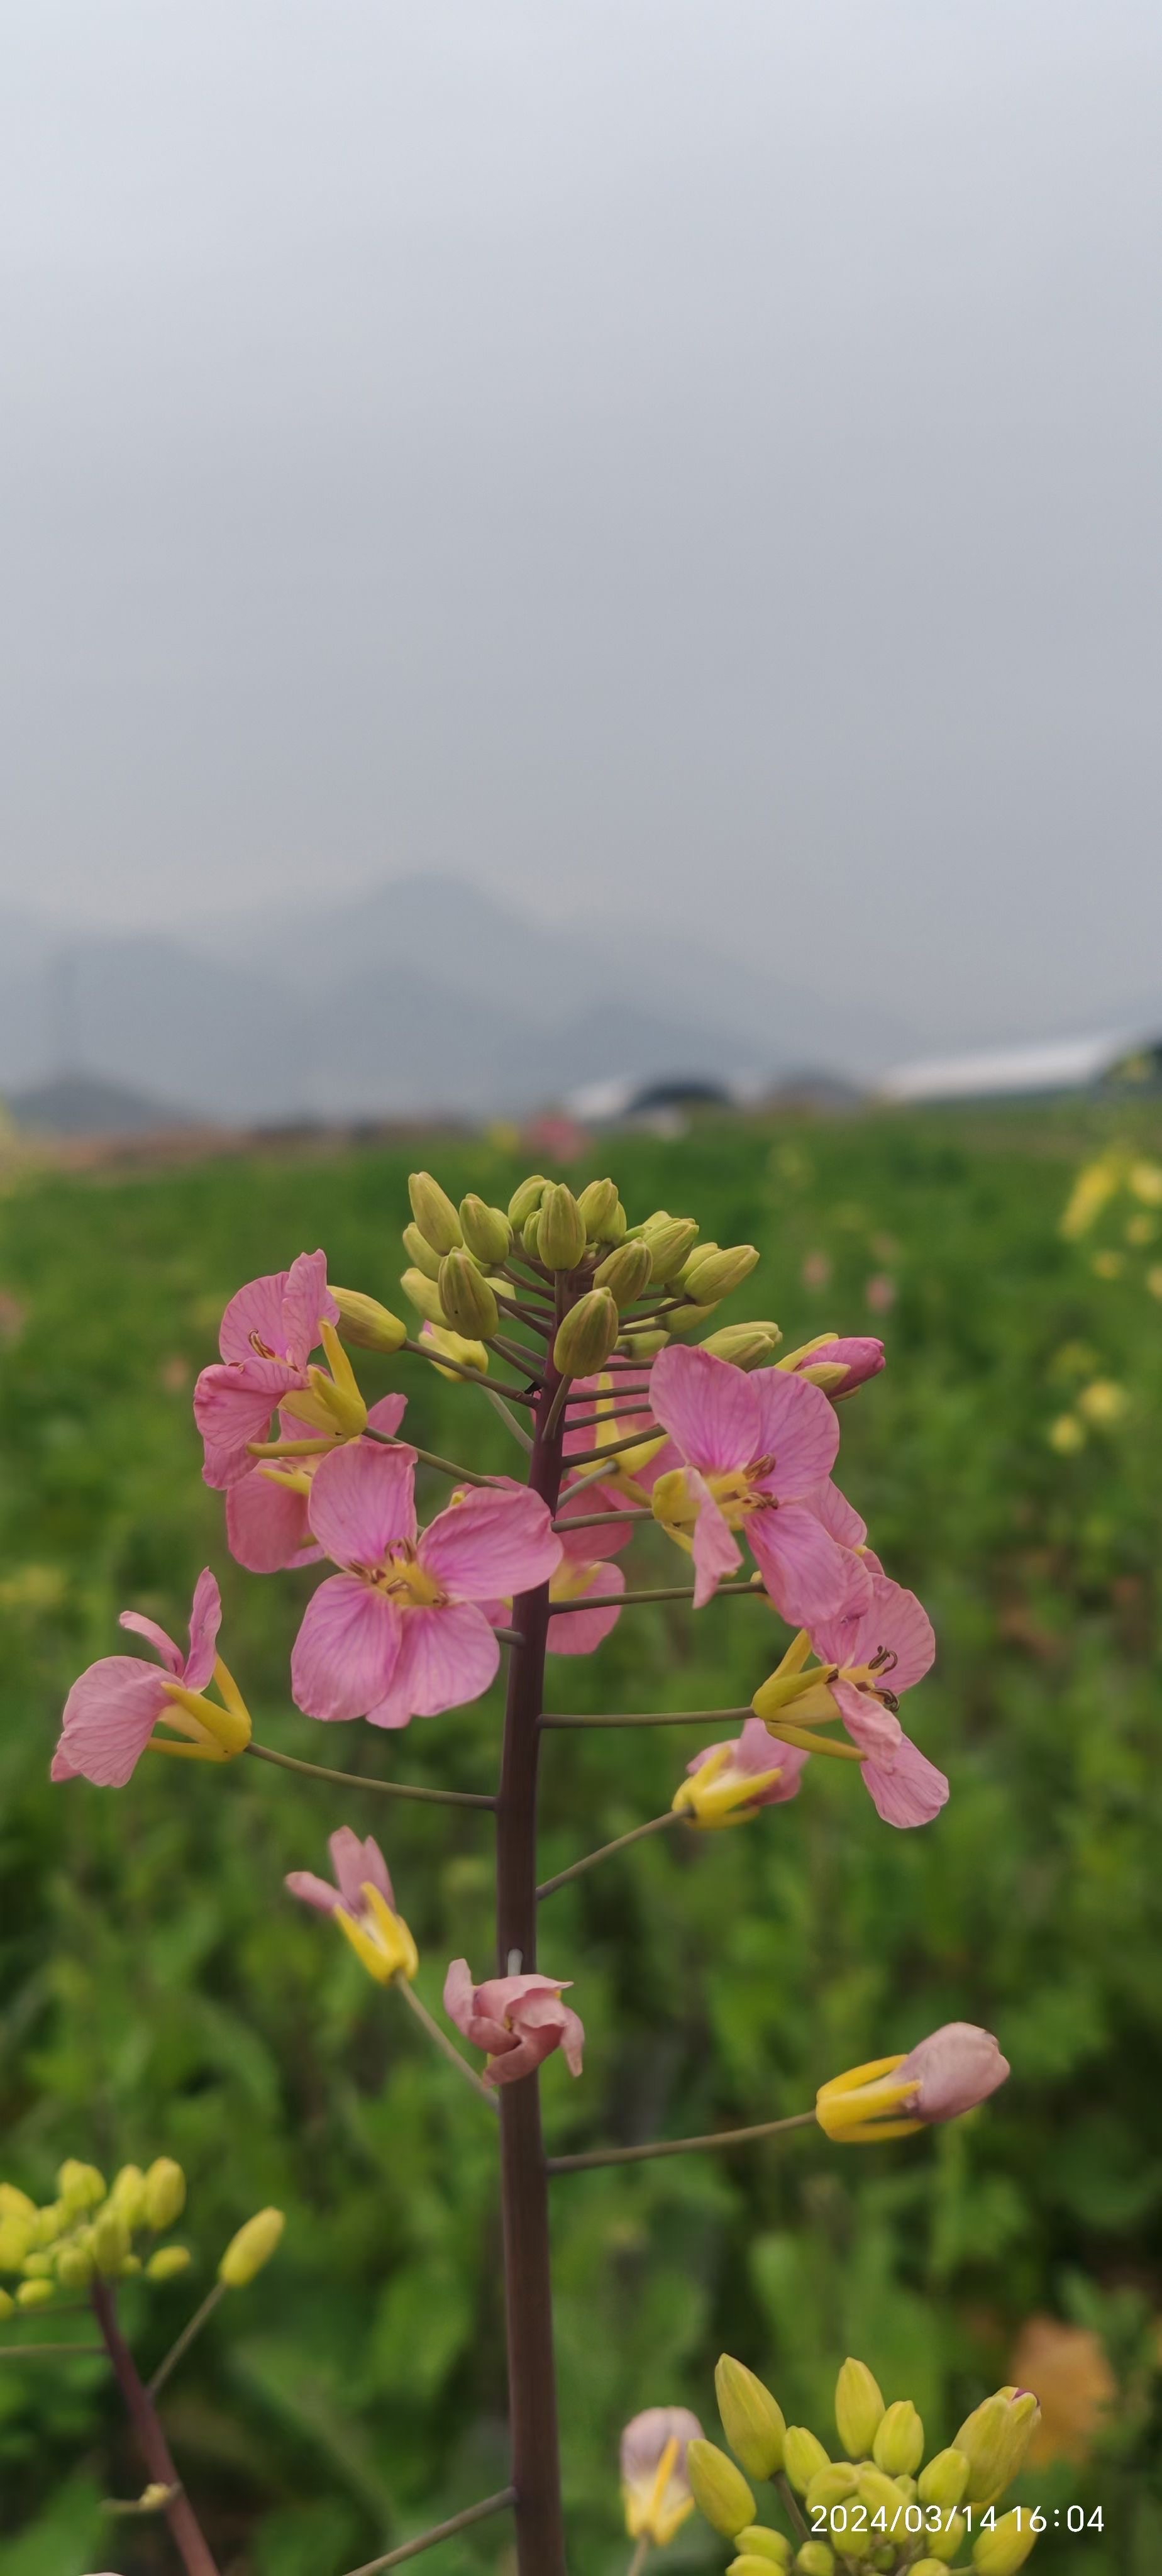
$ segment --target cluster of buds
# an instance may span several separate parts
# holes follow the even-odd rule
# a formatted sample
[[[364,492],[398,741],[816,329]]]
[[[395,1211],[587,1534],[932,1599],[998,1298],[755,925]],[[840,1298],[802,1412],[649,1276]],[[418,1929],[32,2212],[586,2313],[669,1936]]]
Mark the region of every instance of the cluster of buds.
[[[162,2156],[145,2169],[131,2163],[122,2167],[110,2186],[96,2167],[70,2158],[58,2169],[55,2199],[41,2206],[15,2184],[0,2182],[0,2273],[16,2280],[15,2290],[0,2289],[0,2319],[50,2306],[59,2292],[72,2295],[139,2275],[156,2284],[171,2281],[190,2269],[190,2248],[175,2241],[140,2250],[140,2242],[169,2234],[186,2205],[186,2178],[179,2163]],[[281,2212],[266,2208],[245,2224],[232,2239],[220,2261],[218,2278],[224,2288],[246,2286],[274,2252],[285,2223]]]
[[[1023,2463],[1040,2417],[1034,2394],[1007,2386],[988,2398],[963,2422],[951,2445],[925,2459],[925,2428],[916,2407],[906,2398],[887,2404],[868,2365],[849,2357],[838,2374],[834,2416],[843,2456],[833,2460],[823,2442],[807,2427],[787,2424],[776,2399],[760,2379],[736,2359],[724,2355],[716,2368],[716,2390],[722,2427],[734,2457],[703,2438],[690,2439],[684,2452],[684,2474],[693,2501],[716,2532],[734,2546],[727,2576],[770,2576],[771,2567],[797,2571],[797,2576],[833,2576],[834,2570],[910,2571],[910,2576],[941,2576],[947,2568],[972,2566],[980,2576],[1016,2576],[1035,2544],[1038,2522],[1022,2507],[998,2515],[996,2508]],[[775,2482],[795,2537],[761,2520],[752,2483]]]
[[[1113,1146],[1081,1168],[1060,1221],[1060,1232],[1067,1242],[1079,1243],[1099,1229],[1104,1238],[1089,1254],[1090,1267],[1097,1278],[1109,1282],[1132,1277],[1140,1261],[1144,1266],[1144,1283],[1151,1294],[1162,1299],[1162,1164],[1124,1147]]]

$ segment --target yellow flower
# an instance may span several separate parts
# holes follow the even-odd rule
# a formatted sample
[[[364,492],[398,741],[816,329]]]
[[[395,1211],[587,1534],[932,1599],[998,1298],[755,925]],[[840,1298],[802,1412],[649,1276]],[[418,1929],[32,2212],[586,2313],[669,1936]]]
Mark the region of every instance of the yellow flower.
[[[403,1918],[394,1912],[378,1888],[368,1881],[360,1890],[364,1910],[357,1916],[341,1905],[335,1907],[333,1918],[371,1976],[385,1985],[401,1974],[410,1982],[418,1972],[418,1954],[413,1937]]]
[[[1060,1222],[1060,1232],[1068,1240],[1076,1240],[1089,1231],[1099,1215],[1120,1186],[1124,1176],[1124,1163],[1121,1154],[1106,1154],[1083,1169],[1078,1176]]]
[[[1114,1381],[1107,1379],[1095,1379],[1077,1397],[1077,1409],[1092,1426],[1110,1428],[1124,1417],[1129,1401],[1126,1389]]]

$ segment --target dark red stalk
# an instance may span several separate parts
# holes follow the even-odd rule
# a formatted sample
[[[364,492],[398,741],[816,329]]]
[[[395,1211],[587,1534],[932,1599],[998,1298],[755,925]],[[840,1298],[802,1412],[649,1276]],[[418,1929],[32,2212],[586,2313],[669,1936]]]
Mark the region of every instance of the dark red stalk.
[[[188,2576],[220,2576],[217,2566],[180,2482],[154,2402],[142,2382],[132,2354],[117,2322],[114,2293],[107,2284],[95,2283],[92,2292],[93,2309],[152,2483],[178,2491],[164,2509],[165,2519]]]
[[[542,2141],[538,2076],[534,2074],[500,2089],[502,2198],[512,2460],[518,2576],[566,2576],[554,2360],[547,2176]],[[547,1584],[515,1600],[497,1820],[497,1930],[499,1974],[536,1967],[537,1909],[536,1812],[539,1741],[550,1589]],[[562,1475],[561,1431],[545,1432],[560,1381],[550,1359],[538,1405],[528,1484],[555,1512]]]

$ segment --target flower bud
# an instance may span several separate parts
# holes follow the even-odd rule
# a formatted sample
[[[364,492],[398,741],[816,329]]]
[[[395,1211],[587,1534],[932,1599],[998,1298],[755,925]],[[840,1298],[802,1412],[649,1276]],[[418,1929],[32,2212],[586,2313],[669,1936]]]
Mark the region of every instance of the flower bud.
[[[140,2275],[143,2267],[141,2257],[135,2252],[130,2252],[124,2259],[119,2268],[117,2277],[122,2279]]]
[[[774,2559],[768,2551],[748,2550],[737,2556],[729,2564],[725,2576],[768,2576],[772,2564],[785,2570],[789,2565],[789,2544],[783,2543],[787,2555]],[[771,2538],[780,2538],[778,2534],[770,2534]]]
[[[123,2215],[112,2202],[107,2202],[94,2221],[91,2233],[92,2252],[97,2268],[105,2278],[116,2278],[131,2249],[130,2231]]]
[[[526,1261],[533,1262],[539,1261],[540,1212],[538,1208],[532,1212],[525,1222],[521,1230],[521,1241],[522,1251]]]
[[[782,2411],[764,2383],[742,2363],[724,2353],[715,2367],[715,2386],[720,2417],[727,2440],[746,2474],[761,2481],[771,2479],[782,2467],[786,2426]]]
[[[402,1273],[401,1284],[410,1302],[422,1318],[437,1325],[446,1325],[448,1321],[443,1309],[438,1286],[430,1280],[415,1266]]]
[[[915,2407],[909,2400],[899,2400],[888,2407],[877,2430],[873,2445],[873,2457],[879,2468],[888,2474],[913,2474],[918,2470],[924,2454],[924,2426]]]
[[[508,1216],[514,1228],[518,1230],[522,1228],[530,1215],[539,1209],[542,1197],[548,1185],[544,1176],[532,1175],[525,1179],[514,1192],[508,1204]]]
[[[0,2223],[9,2218],[16,2217],[31,2221],[36,2216],[36,2204],[29,2195],[13,2184],[0,2181]]]
[[[785,2570],[790,2564],[790,2544],[781,2533],[762,2525],[749,2525],[735,2536],[737,2547],[744,2555]]]
[[[885,2471],[871,2463],[863,2463],[858,2472],[857,2484],[860,2500],[866,2505],[870,2517],[881,2510],[889,2517],[896,2512],[902,2503],[909,2500],[902,2492],[901,2488]]]
[[[408,1188],[414,1219],[422,1235],[433,1250],[442,1255],[461,1245],[462,1237],[459,1216],[451,1200],[431,1174],[419,1171],[409,1177]]]
[[[460,1250],[445,1256],[440,1263],[438,1293],[445,1316],[453,1329],[467,1339],[487,1339],[498,1330],[499,1314],[492,1288],[468,1252]]]
[[[53,2254],[42,2249],[27,2254],[21,2267],[25,2277],[51,2279],[56,2268]]]
[[[115,2178],[108,2197],[121,2213],[131,2231],[144,2223],[144,2175],[137,2165],[129,2164],[120,2169]]]
[[[619,1337],[618,1349],[625,1355],[641,1361],[647,1361],[656,1356],[659,1351],[667,1346],[669,1335],[664,1329],[641,1331],[627,1329]]]
[[[16,2313],[16,2302],[7,2291],[0,2289],[0,2321],[5,2321]]]
[[[284,2232],[285,2216],[279,2209],[268,2207],[253,2216],[234,2236],[223,2253],[218,2269],[219,2280],[228,2288],[241,2288],[249,2285],[273,2255]]]
[[[840,2439],[848,2455],[855,2461],[870,2454],[877,2429],[885,2411],[882,2393],[870,2369],[862,2361],[849,2357],[843,2364],[837,2379],[835,2397],[835,2419]]]
[[[87,2289],[93,2277],[94,2261],[91,2245],[88,2240],[89,2230],[61,2247],[56,2263],[56,2278],[60,2287],[71,2292]]]
[[[805,2500],[809,2513],[821,2510],[829,2513],[832,2506],[845,2501],[856,2493],[859,2473],[852,2463],[847,2461],[828,2465],[815,2473],[806,2490]]]
[[[470,1193],[460,1203],[460,1219],[465,1244],[478,1259],[490,1265],[502,1263],[507,1258],[512,1239],[512,1225],[504,1211],[491,1206],[476,1194]]]
[[[594,1272],[594,1285],[609,1289],[620,1309],[630,1305],[649,1286],[652,1273],[652,1262],[648,1247],[642,1242],[627,1242],[612,1251]]]
[[[786,2429],[784,2453],[784,2465],[787,2476],[797,2493],[803,2494],[819,2471],[832,2465],[823,2445],[809,2429],[799,2426],[793,2426]]]
[[[957,2558],[968,2527],[966,2516],[958,2510],[950,2514],[944,2528],[938,2533],[926,2534],[925,2539],[928,2555],[942,2566],[950,2564]]]
[[[712,1239],[693,1247],[687,1254],[684,1261],[672,1275],[675,1290],[685,1293],[688,1274],[694,1264],[718,1253],[721,1247]]]
[[[921,2561],[915,2562],[909,2576],[944,2576],[944,2572],[940,2561],[926,2555]],[[888,2564],[894,2564],[894,2559]]]
[[[683,1273],[683,1286],[688,1296],[696,1303],[708,1304],[718,1302],[735,1291],[756,1266],[760,1257],[756,1246],[741,1245],[720,1251],[700,1253],[691,1260]]]
[[[483,1375],[487,1373],[490,1365],[490,1353],[484,1343],[463,1337],[449,1328],[424,1321],[419,1338],[424,1350],[430,1353],[439,1352],[443,1357],[433,1359],[436,1372],[452,1384],[461,1381],[462,1369],[469,1368]]]
[[[667,1314],[666,1322],[670,1338],[684,1340],[694,1339],[717,1309],[716,1304],[686,1304]]]
[[[402,1240],[411,1264],[433,1282],[437,1279],[441,1256],[432,1249],[416,1224],[412,1221],[403,1230]]]
[[[598,1374],[613,1350],[618,1339],[619,1321],[616,1303],[606,1288],[590,1290],[570,1308],[558,1329],[553,1348],[554,1365],[561,1374],[570,1377]]]
[[[155,2159],[144,2177],[144,2222],[153,2233],[161,2233],[173,2225],[184,2209],[186,2201],[186,2180],[181,2166],[169,2157]]]
[[[656,1224],[651,1219],[642,1230],[642,1238],[650,1249],[654,1279],[661,1281],[672,1280],[689,1257],[699,1231],[696,1221],[677,1219],[662,1216]]]
[[[71,2215],[99,2206],[106,2196],[105,2179],[96,2167],[69,2158],[60,2168],[57,2177],[57,2190],[66,2211]]]
[[[934,2505],[953,2510],[963,2501],[970,2474],[970,2463],[964,2452],[953,2446],[935,2454],[921,2472],[918,2481],[918,2499],[922,2505]]]
[[[22,2281],[16,2292],[16,2304],[19,2309],[29,2311],[43,2307],[50,2303],[54,2296],[54,2283],[48,2278],[31,2278]]]
[[[686,2457],[687,2478],[696,2502],[704,2517],[720,2535],[733,2540],[744,2527],[754,2522],[755,2498],[740,2470],[716,2445],[702,2439],[690,2442]]]
[[[63,2201],[56,2201],[35,2210],[30,2225],[28,2241],[32,2247],[41,2248],[53,2245],[70,2226],[73,2213],[68,2210]]]
[[[28,2251],[31,2240],[31,2220],[19,2214],[13,2213],[6,2216],[0,2216],[0,2271],[14,2271],[19,2269]]]
[[[571,1272],[583,1258],[586,1240],[586,1227],[574,1194],[566,1183],[551,1183],[544,1192],[539,1211],[538,1256],[544,1266],[554,1271]]]
[[[795,2557],[794,2566],[799,2576],[831,2576],[836,2564],[834,2553],[825,2542],[813,2539],[803,2544]]]
[[[1006,2514],[993,2528],[981,2532],[973,2545],[973,2564],[982,2576],[1014,2576],[1024,2565],[1034,2547],[1037,2533],[1031,2526],[1027,2507],[1020,2515],[1016,2509]]]
[[[969,2460],[969,2478],[964,2497],[969,2504],[986,2506],[996,2501],[1018,2473],[1040,2419],[1040,2407],[1034,2393],[1006,2387],[994,2393],[972,2412],[953,2439],[956,2448]]]
[[[771,1358],[781,1338],[781,1331],[776,1325],[764,1323],[728,1325],[708,1336],[702,1347],[713,1355],[746,1371],[766,1364]]]
[[[150,2281],[165,2282],[177,2277],[189,2268],[192,2258],[188,2248],[181,2245],[169,2245],[157,2249],[146,2264],[146,2276]]]
[[[331,1292],[340,1311],[340,1333],[343,1341],[355,1347],[383,1353],[395,1353],[407,1338],[407,1326],[379,1301],[361,1292],[332,1287]]]
[[[615,1183],[609,1177],[589,1183],[579,1196],[578,1204],[588,1240],[598,1243],[617,1244],[624,1240],[627,1221]]]

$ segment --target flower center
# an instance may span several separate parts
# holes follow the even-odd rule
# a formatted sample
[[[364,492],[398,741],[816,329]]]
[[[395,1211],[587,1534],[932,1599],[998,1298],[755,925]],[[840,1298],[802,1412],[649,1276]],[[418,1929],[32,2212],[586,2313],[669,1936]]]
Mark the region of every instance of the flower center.
[[[750,1514],[769,1505],[772,1499],[757,1489],[760,1480],[771,1472],[774,1462],[772,1454],[755,1459],[748,1467],[709,1474],[705,1481],[730,1529],[738,1529]]]
[[[356,1564],[351,1569],[377,1591],[394,1600],[401,1608],[436,1605],[447,1599],[440,1587],[420,1563],[414,1548],[406,1543],[377,1565]]]

